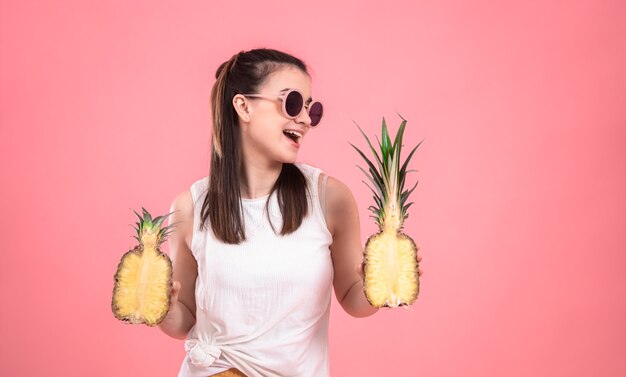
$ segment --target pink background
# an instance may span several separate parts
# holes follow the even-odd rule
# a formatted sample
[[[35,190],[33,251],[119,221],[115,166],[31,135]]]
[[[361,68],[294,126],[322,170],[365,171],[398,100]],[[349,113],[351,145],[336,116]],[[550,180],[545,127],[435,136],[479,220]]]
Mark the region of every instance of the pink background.
[[[313,96],[326,101],[324,125],[308,135],[298,160],[314,164],[351,186],[361,211],[362,241],[377,230],[366,209],[373,202],[357,165],[363,162],[347,142],[366,147],[353,119],[371,136],[379,132],[383,115],[394,133],[401,122],[396,110],[408,120],[405,145],[411,147],[424,140],[413,159],[409,188],[418,180],[405,230],[421,247],[423,276],[420,296],[412,310],[383,311],[364,319],[351,318],[334,300],[331,316],[331,366],[333,376],[625,376],[626,368],[626,4],[618,1],[388,1],[276,2],[271,6],[254,1],[196,2],[112,1],[2,1],[0,5],[0,167],[3,248],[0,278],[0,376],[174,376],[184,356],[183,344],[152,327],[124,325],[113,317],[110,307],[114,271],[122,254],[134,245],[132,210],[144,206],[155,214],[166,214],[174,196],[207,173],[210,132],[208,101],[216,67],[236,52],[257,47],[277,48],[304,59],[313,70]]]

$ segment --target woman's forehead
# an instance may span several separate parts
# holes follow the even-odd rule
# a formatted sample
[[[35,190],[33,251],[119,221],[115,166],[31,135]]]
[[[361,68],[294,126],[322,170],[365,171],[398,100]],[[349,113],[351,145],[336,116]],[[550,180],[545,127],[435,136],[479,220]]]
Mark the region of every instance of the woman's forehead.
[[[307,75],[298,69],[283,69],[276,72],[269,77],[262,89],[276,94],[285,92],[289,89],[297,89],[306,97],[310,96],[311,88],[311,81],[308,75]]]

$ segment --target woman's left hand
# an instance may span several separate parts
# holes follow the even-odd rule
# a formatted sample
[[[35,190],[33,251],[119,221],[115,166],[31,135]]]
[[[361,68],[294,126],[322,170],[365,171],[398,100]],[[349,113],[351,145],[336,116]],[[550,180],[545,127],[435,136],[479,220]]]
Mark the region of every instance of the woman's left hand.
[[[416,258],[419,265],[419,262],[421,262],[422,258],[421,256],[417,254],[417,251],[419,251],[419,246],[417,246],[416,256]],[[423,271],[422,270],[418,268],[418,274],[420,277],[423,273]]]

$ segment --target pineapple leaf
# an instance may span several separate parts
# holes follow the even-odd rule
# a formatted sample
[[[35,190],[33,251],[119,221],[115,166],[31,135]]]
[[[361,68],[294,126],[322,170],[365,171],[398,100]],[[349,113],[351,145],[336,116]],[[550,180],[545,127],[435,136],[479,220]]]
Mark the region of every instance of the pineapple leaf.
[[[406,173],[406,169],[409,161],[416,150],[421,144],[423,141],[423,140],[415,146],[408,156],[400,170],[400,174],[403,175]]]
[[[371,215],[367,217],[373,218],[379,227],[382,227],[382,224],[379,216],[374,216]]]
[[[382,162],[379,166],[382,173],[383,177],[388,178],[387,175],[388,175],[384,168]],[[377,135],[375,135],[376,139],[377,140],[379,149],[381,152],[382,154],[382,146],[380,140],[379,140]]]
[[[183,221],[177,221],[179,222],[175,222],[171,224],[170,224],[163,228],[164,229],[166,230],[172,228],[170,227],[174,227],[177,224]]]
[[[128,209],[130,209],[135,213],[138,218],[140,223],[143,222],[143,218],[134,210],[130,208]]]
[[[370,185],[368,185],[365,181],[361,181],[372,191],[373,195],[374,193],[373,197],[375,201],[378,206],[378,208],[382,208],[382,200],[378,194],[372,189]]]
[[[376,150],[377,149],[374,149],[369,139],[362,129],[361,129],[355,121],[355,124],[361,133],[365,138],[372,152],[376,158],[377,164],[378,162],[379,169],[382,173],[383,170],[382,167],[383,167],[381,159],[378,154]],[[380,143],[379,141],[379,145],[380,147]]]
[[[403,118],[401,114],[400,116],[400,112],[399,114],[396,110],[396,112],[400,118],[404,121],[406,120],[404,117]]]
[[[380,193],[380,196],[385,196],[385,193],[382,188],[380,188],[378,192]],[[371,167],[369,170],[372,176],[376,175],[377,173],[374,169],[373,171]],[[384,187],[385,186],[380,186],[376,185],[376,187]],[[383,183],[382,183],[383,185],[385,184]]]
[[[404,218],[406,218],[406,214],[409,207],[413,204],[415,203],[413,202],[408,203],[405,207],[404,205],[402,208],[402,214]]]
[[[401,123],[401,124],[397,133],[396,134],[393,146],[393,150],[395,151],[397,150],[398,159],[400,157],[401,147],[403,137],[403,133],[407,122],[406,121],[406,120]]]
[[[182,220],[180,221],[178,221],[170,224],[165,227],[161,228],[164,230],[167,230],[171,228],[175,227],[176,224],[183,222]]]
[[[417,170],[409,170],[404,173],[406,174],[402,174],[401,179],[400,177],[399,191],[401,192],[403,191],[406,175],[407,174],[413,172],[417,172]]]
[[[143,230],[144,219],[135,211],[136,210],[131,209],[136,215],[138,217],[140,221],[138,222],[137,223],[139,227],[138,232],[139,236]]]
[[[399,180],[399,184],[398,188],[399,192],[402,192],[404,187],[406,175],[401,175]]]
[[[382,142],[383,156],[385,157],[389,155],[390,149],[392,147],[391,144],[386,124],[385,118],[383,116],[382,129]]]
[[[149,223],[152,223],[152,218],[150,214],[148,212],[143,206],[142,208],[144,214],[145,220],[145,221]]]
[[[377,178],[378,183],[379,181],[381,183],[377,185],[375,182],[374,184],[380,187],[382,187],[382,183],[383,179],[375,168],[373,164],[364,154],[364,153],[351,143],[348,142],[361,156],[366,162],[373,173],[372,176],[376,178]]]
[[[413,202],[408,203],[405,207],[404,205],[404,211],[406,212],[409,207],[413,204],[415,203]]]
[[[171,212],[161,216],[159,216],[153,220],[154,223],[159,227],[160,227],[167,217],[171,214],[175,212],[176,211],[173,211]]]
[[[401,207],[403,204],[416,187],[419,181],[417,181],[413,187],[413,188],[402,193],[401,198]]]
[[[374,207],[375,206],[371,206],[367,208],[369,209],[367,210],[369,210],[375,214],[375,215],[379,215],[379,211],[378,208]]]
[[[374,189],[372,189],[370,185],[366,184],[368,183],[364,181],[362,181],[372,192],[374,194],[374,198],[377,199],[377,204],[380,200],[380,197]]]
[[[380,198],[376,197],[374,197],[374,198],[379,209],[383,208],[382,201]]]
[[[382,185],[378,183],[363,169],[363,168],[357,165],[356,165],[366,176],[372,183],[375,187],[379,187]],[[386,198],[385,193],[384,191],[381,191],[381,195],[382,194],[384,198]]]
[[[157,217],[154,221],[155,223],[159,221],[160,218],[162,223],[164,220],[168,218],[168,216],[175,212],[178,212],[178,209],[177,211],[173,211],[162,216]]]
[[[383,171],[386,177],[389,170],[388,163],[389,157],[390,141],[386,125],[385,119],[383,116],[382,131],[382,153]]]
[[[377,196],[373,196],[374,201],[375,200],[376,204],[380,210],[381,207],[382,209],[382,200]]]

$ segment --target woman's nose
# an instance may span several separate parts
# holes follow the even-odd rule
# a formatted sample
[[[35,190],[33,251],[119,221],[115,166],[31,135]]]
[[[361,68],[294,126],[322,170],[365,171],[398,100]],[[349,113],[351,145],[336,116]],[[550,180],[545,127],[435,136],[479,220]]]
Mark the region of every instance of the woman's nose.
[[[303,106],[302,110],[298,117],[298,121],[301,123],[303,123],[307,126],[310,127],[312,121],[308,113],[308,109],[307,108]]]

